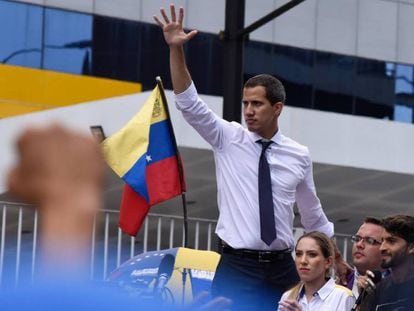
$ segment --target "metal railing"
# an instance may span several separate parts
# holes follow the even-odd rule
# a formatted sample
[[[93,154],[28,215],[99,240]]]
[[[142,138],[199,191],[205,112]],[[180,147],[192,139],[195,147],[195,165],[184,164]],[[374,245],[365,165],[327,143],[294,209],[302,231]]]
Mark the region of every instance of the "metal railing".
[[[182,223],[182,217],[172,215],[156,214],[152,213],[148,214],[141,229],[136,237],[130,237],[124,234],[118,227],[118,211],[107,210],[103,210],[102,228],[94,231],[93,243],[91,253],[91,279],[106,279],[109,271],[115,269],[123,262],[139,254],[144,252],[184,246],[184,229]],[[211,250],[217,250],[218,240],[214,233],[217,220],[188,217],[189,230],[189,247],[194,249]],[[101,262],[102,267],[99,267]]]
[[[144,252],[184,246],[184,232],[182,222],[182,217],[171,215],[156,214],[152,213],[148,214],[140,231],[136,237],[131,237],[123,233],[118,226],[118,211],[108,210],[101,210],[94,224],[90,257],[90,278],[94,280],[105,280],[110,272],[118,267],[125,261],[139,254]],[[38,214],[36,209],[29,205],[0,201],[1,226],[0,241],[0,286],[18,285],[22,281],[33,280],[36,272],[36,261],[38,253]],[[194,249],[211,250],[218,250],[218,240],[214,233],[216,220],[189,217],[189,247]]]
[[[101,210],[94,225],[90,257],[90,280],[105,280],[109,274],[127,260],[137,255],[145,252],[184,246],[184,233],[182,221],[182,217],[178,216],[151,213],[147,216],[141,229],[136,237],[131,237],[123,233],[118,226],[118,211],[110,210]],[[38,213],[32,206],[0,201],[1,217],[0,260],[0,286],[16,286],[20,283],[33,280],[36,273],[36,262],[38,250]],[[189,217],[188,222],[189,247],[195,249],[218,251],[218,237],[214,233],[217,220]],[[350,235],[336,234],[337,244],[345,259],[349,259],[350,253]],[[296,239],[303,233],[303,229],[295,227],[294,234]]]

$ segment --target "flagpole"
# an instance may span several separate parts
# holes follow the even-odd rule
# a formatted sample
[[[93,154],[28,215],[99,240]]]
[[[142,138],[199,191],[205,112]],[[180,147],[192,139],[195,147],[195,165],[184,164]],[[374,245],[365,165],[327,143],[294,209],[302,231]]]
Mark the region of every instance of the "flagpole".
[[[177,145],[175,135],[171,121],[169,110],[164,90],[163,84],[161,78],[157,75],[156,81],[159,88],[162,100],[167,116],[168,123],[172,134],[173,146],[175,149],[177,160],[178,170],[181,188],[181,194],[183,209],[184,234],[184,247],[188,248],[188,218],[187,213],[186,198],[184,188],[184,175],[182,169],[182,163],[179,151]]]

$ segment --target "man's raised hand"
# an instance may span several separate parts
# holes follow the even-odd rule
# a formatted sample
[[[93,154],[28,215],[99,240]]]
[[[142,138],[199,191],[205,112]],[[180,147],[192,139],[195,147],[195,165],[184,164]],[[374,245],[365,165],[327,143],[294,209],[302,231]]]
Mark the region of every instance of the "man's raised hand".
[[[170,10],[171,20],[167,15],[164,8],[161,8],[160,11],[164,21],[162,23],[161,19],[156,16],[153,17],[156,23],[160,26],[163,31],[165,41],[170,47],[175,46],[181,46],[191,39],[197,34],[197,30],[193,30],[186,34],[183,28],[184,9],[180,6],[179,13],[177,21],[176,10],[174,4],[170,4]]]

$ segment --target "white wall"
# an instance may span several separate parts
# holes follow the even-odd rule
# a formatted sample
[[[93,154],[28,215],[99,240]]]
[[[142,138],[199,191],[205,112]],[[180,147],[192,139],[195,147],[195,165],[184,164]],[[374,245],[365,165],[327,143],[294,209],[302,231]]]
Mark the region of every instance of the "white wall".
[[[281,124],[282,130],[289,136],[308,146],[315,162],[337,165],[379,170],[410,174],[414,174],[414,125],[384,120],[313,110],[289,107],[284,113]]]
[[[284,134],[293,138],[309,147],[314,161],[322,163],[411,174],[414,174],[414,125],[382,120],[290,107],[285,107],[281,119],[281,129]],[[106,134],[110,135],[121,127],[137,112],[148,96],[148,92],[138,94],[119,97],[62,108],[39,112],[0,120],[0,142],[1,150],[0,173],[0,193],[5,191],[5,180],[7,172],[15,160],[14,142],[19,133],[28,125],[34,125],[43,126],[50,122],[57,122],[74,129],[89,132],[89,125],[102,125]],[[200,137],[182,118],[173,105],[172,91],[167,91],[170,110],[178,144],[182,146],[206,149],[210,147]],[[201,96],[217,114],[221,116],[222,106],[222,98],[210,96]]]
[[[414,41],[411,36],[414,28],[414,0],[307,0],[288,12],[266,25],[252,33],[251,39],[276,43],[292,46],[396,62],[414,64]],[[140,21],[152,22],[152,16],[158,13],[161,6],[167,8],[172,1],[160,0],[16,0],[20,2],[25,2],[108,16]],[[185,7],[186,12],[185,27],[217,34],[224,29],[225,9],[225,0],[192,1],[188,0],[175,0],[176,5]],[[246,0],[246,26],[290,0]]]
[[[149,95],[148,91],[137,94],[124,96],[70,106],[62,108],[54,109],[13,117],[0,119],[0,147],[1,151],[0,170],[0,193],[6,191],[5,179],[8,171],[15,161],[15,141],[19,134],[28,126],[44,126],[52,122],[61,124],[74,130],[83,132],[90,133],[90,126],[95,125],[102,125],[106,135],[109,136],[120,128],[135,114],[136,114]],[[171,116],[176,133],[177,143],[182,146],[193,146],[199,148],[208,148],[208,144],[204,142],[190,126],[183,120],[173,104],[172,92],[167,90],[166,94],[169,102]],[[222,107],[217,99],[211,100],[212,96],[203,96],[205,100],[212,103],[210,106],[218,115],[221,115]]]

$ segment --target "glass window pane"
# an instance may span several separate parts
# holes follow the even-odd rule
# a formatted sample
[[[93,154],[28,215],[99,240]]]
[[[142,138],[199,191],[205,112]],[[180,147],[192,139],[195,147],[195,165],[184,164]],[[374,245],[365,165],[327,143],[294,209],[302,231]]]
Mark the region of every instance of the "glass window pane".
[[[296,48],[275,45],[272,66],[271,68],[274,70],[273,74],[281,80],[286,89],[286,96],[287,94],[286,104],[292,106],[309,108],[312,107],[312,95],[314,56],[314,51]]]
[[[312,86],[308,84],[304,83],[297,83],[281,78],[280,79],[284,86],[286,91],[286,105],[305,108],[312,108]]]
[[[396,121],[408,123],[412,123],[413,121],[413,109],[414,108],[401,105],[396,104],[394,108],[394,120]]]
[[[138,42],[141,55],[140,59],[138,60],[140,67],[140,82],[142,81],[143,85],[152,89],[154,86],[154,79],[158,74],[163,80],[165,88],[171,88],[171,84],[169,70],[169,51],[167,46],[164,41],[162,31],[161,32],[158,26],[141,23],[142,27],[139,42]]]
[[[386,62],[359,58],[357,64],[357,69],[355,83],[355,93],[356,97],[355,112],[358,115],[370,116],[378,118],[393,119],[395,98],[394,88],[395,84],[393,76],[391,76],[389,71],[390,67]]]
[[[250,77],[260,74],[266,73],[267,74],[274,74],[277,78],[275,63],[273,57],[273,46],[267,43],[254,41],[248,41],[245,46],[245,60],[244,73]]]
[[[408,122],[412,124],[414,116],[413,109],[414,111],[414,66],[397,64],[395,72],[395,83],[396,103],[394,113],[394,120],[402,122]]]
[[[397,64],[399,65],[396,65],[395,80],[396,78],[395,90],[397,94],[413,94],[414,84],[414,77],[413,79],[414,71],[414,67],[409,65],[403,65]]]
[[[90,64],[92,37],[92,16],[88,15],[53,9],[46,9],[45,18],[45,43],[44,68],[59,71],[79,74],[89,70]]]
[[[390,77],[394,77],[395,73],[395,69],[396,67],[394,63],[387,62],[386,65],[386,75]]]
[[[215,35],[203,33],[200,33],[188,43],[186,47],[186,58],[194,81],[197,81],[197,88],[200,93],[216,95],[222,95],[223,75],[223,57],[222,44]]]
[[[361,97],[357,97],[356,99],[355,97],[355,114],[357,115],[366,116],[383,119],[390,120],[394,119],[393,118],[394,110],[394,106],[392,105],[387,105],[379,104],[379,103],[367,100]]]
[[[161,75],[164,79],[160,72],[152,73],[150,77],[142,75],[144,68],[144,62],[149,63],[149,66],[157,64],[151,57],[151,51],[155,60],[156,57],[154,48],[159,46],[157,41],[154,36],[153,40],[148,39],[145,43],[142,39],[146,35],[149,25],[156,29],[156,26],[127,20],[123,20],[116,18],[101,16],[94,16],[93,21],[93,75],[115,79],[130,81],[139,81],[143,84],[144,89],[153,89],[155,81],[155,75]],[[149,58],[144,60],[142,55],[146,53],[146,50],[151,43],[153,44],[152,48],[148,51]],[[165,46],[166,53],[164,57],[166,60],[166,70],[168,70],[168,51]],[[160,30],[157,35],[162,36],[162,32]],[[148,84],[144,79],[150,79]]]
[[[355,69],[355,58],[347,56],[330,53],[316,52],[315,58],[314,75],[314,86],[315,90],[314,99],[314,108],[322,110],[350,114],[354,113],[353,101]]]
[[[2,63],[38,68],[40,67],[41,59],[42,24],[42,19],[43,9],[36,6],[18,3],[0,1],[0,18],[1,22],[0,33],[1,42],[0,47],[0,59]]]
[[[314,98],[314,108],[319,110],[335,112],[339,113],[352,114],[354,113],[353,106],[353,98],[351,95],[347,95],[339,93],[335,93],[330,91],[325,91],[320,89],[315,91]]]

